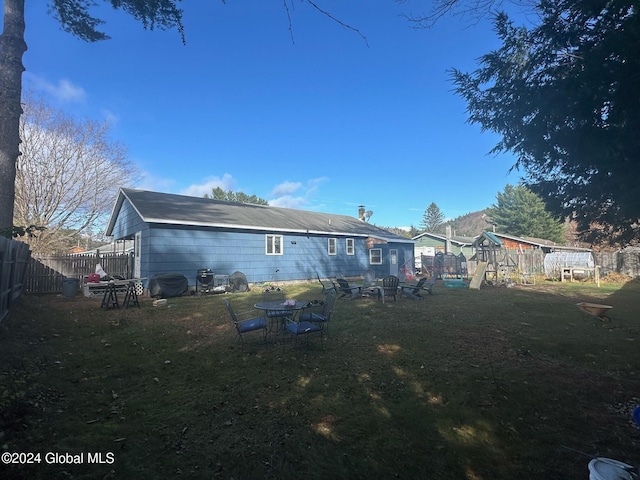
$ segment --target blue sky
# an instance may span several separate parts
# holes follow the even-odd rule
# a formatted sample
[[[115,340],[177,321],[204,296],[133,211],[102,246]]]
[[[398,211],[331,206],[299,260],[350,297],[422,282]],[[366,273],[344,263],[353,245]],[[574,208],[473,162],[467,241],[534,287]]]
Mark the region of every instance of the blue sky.
[[[360,30],[366,42],[357,33],[341,27],[302,2],[290,1],[293,40],[282,1],[249,0],[237,1],[194,0],[183,4],[187,45],[183,45],[176,31],[146,31],[124,13],[102,8],[93,12],[108,22],[102,27],[113,39],[89,45],[62,31],[41,2],[26,2],[26,40],[24,87],[46,95],[50,102],[74,116],[112,121],[111,137],[127,146],[130,158],[143,174],[136,188],[200,196],[217,186],[266,198],[272,205],[356,216],[359,204],[374,212],[370,222],[382,226],[418,226],[429,203],[435,202],[448,219],[490,206],[507,183],[517,184],[519,172],[509,173],[514,157],[487,155],[499,138],[466,123],[465,104],[454,92],[447,69],[474,70],[477,57],[500,46],[489,21],[472,22],[456,17],[443,18],[433,29],[413,30],[402,14],[421,14],[431,3],[417,0],[400,4],[387,0],[316,1],[340,20]]]

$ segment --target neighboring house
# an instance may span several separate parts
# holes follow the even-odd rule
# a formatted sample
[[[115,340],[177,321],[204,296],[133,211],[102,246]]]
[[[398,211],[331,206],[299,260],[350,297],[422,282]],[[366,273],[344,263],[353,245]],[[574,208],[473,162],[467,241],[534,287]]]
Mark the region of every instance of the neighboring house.
[[[440,275],[446,271],[452,274],[466,274],[467,270],[465,258],[471,257],[475,251],[473,247],[474,238],[451,235],[451,228],[447,226],[447,234],[445,235],[426,232],[420,234],[412,239],[416,242],[414,251],[415,255],[415,266],[417,271],[430,274],[438,272]],[[461,253],[464,258],[460,257]]]
[[[562,251],[589,252],[590,249],[575,247],[569,247],[560,245],[548,240],[529,237],[518,237],[501,233],[493,233],[494,236],[501,240],[503,245],[507,250],[519,252],[521,253],[532,250],[539,250],[544,253],[548,253]]]
[[[338,276],[361,276],[366,269],[372,268],[378,278],[392,274],[398,275],[404,264],[413,260],[414,244],[412,240],[394,234],[354,217],[169,194],[131,189],[120,189],[107,226],[106,234],[117,240],[134,240],[134,276],[147,278],[164,273],[180,273],[186,276],[190,285],[195,285],[198,269],[209,268],[216,274],[230,274],[238,270],[245,274],[249,282],[304,280]]]
[[[527,238],[492,232],[484,232],[475,239],[474,244],[476,255],[470,260],[487,263],[486,276],[497,278],[499,272],[504,273],[505,269],[509,273],[513,273],[513,269],[529,274],[536,274],[544,272],[548,275],[550,270],[549,264],[562,267],[571,266],[587,268],[587,258],[593,264],[593,258],[591,253],[588,249],[560,246],[550,241],[542,239]]]
[[[501,233],[489,232],[484,232],[473,241],[477,259],[481,261],[487,261],[486,255],[492,251],[503,258],[502,262],[509,263],[504,255],[521,255],[536,254],[540,256],[558,252],[571,253],[590,253],[591,250],[582,248],[561,246],[547,240],[528,237],[518,237]]]
[[[414,237],[415,245],[415,253],[416,257],[421,255],[434,256],[437,252],[457,254],[463,253],[466,258],[471,257],[475,252],[473,247],[474,237],[465,237],[453,235],[449,237],[439,234],[425,232]]]
[[[440,253],[446,253],[445,263],[454,261],[454,257],[462,253],[466,260],[472,261],[470,272],[475,271],[475,261],[488,261],[491,265],[517,265],[520,270],[530,273],[536,273],[543,270],[544,255],[553,252],[584,252],[589,250],[581,248],[561,246],[547,240],[528,237],[522,237],[492,232],[484,232],[475,237],[467,237],[437,234],[426,232],[413,238],[415,242],[416,268],[429,270],[437,264],[436,256]],[[425,264],[421,265],[423,259]]]
[[[432,256],[439,252],[456,254],[463,253],[466,258],[470,258],[474,256],[476,252],[476,244],[478,239],[490,237],[500,241],[500,247],[513,252],[520,253],[526,253],[536,251],[547,253],[559,251],[591,251],[583,248],[562,246],[548,240],[529,237],[518,237],[511,235],[501,233],[489,232],[484,232],[476,237],[450,236],[425,232],[413,238],[415,242],[415,251],[416,257],[423,255]]]
[[[72,253],[85,255],[86,254],[97,254],[98,252],[102,254],[130,254],[133,252],[134,244],[133,240],[117,240],[100,246],[96,248],[88,250],[84,250],[76,247]]]

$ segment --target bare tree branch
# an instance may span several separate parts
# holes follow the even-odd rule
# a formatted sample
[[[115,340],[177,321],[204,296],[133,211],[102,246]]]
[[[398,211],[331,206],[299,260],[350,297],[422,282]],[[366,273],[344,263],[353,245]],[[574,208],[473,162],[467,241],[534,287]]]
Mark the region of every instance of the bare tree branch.
[[[27,240],[34,252],[47,253],[65,248],[65,238],[69,238],[84,230],[99,228],[108,215],[111,202],[120,186],[130,184],[137,171],[127,159],[124,147],[108,138],[109,128],[108,123],[89,120],[78,121],[40,101],[29,99],[24,105],[24,114],[20,122],[21,148],[22,153],[17,164],[14,214],[16,225],[35,225],[47,228],[35,238]]]
[[[342,21],[329,12],[323,9],[312,0],[302,0],[305,2],[317,11],[335,23],[346,29],[353,31],[360,36],[368,47],[369,47],[368,41],[365,35],[358,29]],[[289,30],[292,43],[295,44],[294,34],[293,33],[293,21],[290,13],[289,2],[291,0],[283,0],[283,5],[287,15]]]
[[[432,28],[439,20],[448,15],[470,18],[474,24],[475,23],[488,16],[495,14],[497,10],[501,10],[506,3],[514,5],[524,10],[529,9],[537,3],[536,0],[434,0],[431,10],[427,13],[414,15],[411,14],[403,15],[416,29],[425,29]],[[406,4],[408,0],[395,0],[397,3]]]
[[[368,41],[365,35],[358,29],[350,25],[343,22],[334,16],[329,12],[319,7],[314,1],[310,0],[304,0],[308,3],[315,9],[319,12],[324,15],[328,18],[341,26],[358,34],[363,40],[367,46],[369,46]]]
[[[288,23],[288,27],[292,43],[295,45],[295,41],[293,31],[293,26],[288,5],[287,0],[283,0],[283,5],[285,9],[287,15]]]

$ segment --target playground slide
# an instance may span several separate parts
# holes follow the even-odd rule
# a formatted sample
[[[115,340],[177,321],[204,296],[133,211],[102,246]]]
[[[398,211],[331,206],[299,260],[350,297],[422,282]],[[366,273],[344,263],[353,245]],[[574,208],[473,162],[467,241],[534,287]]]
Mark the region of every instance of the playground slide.
[[[476,270],[474,275],[469,285],[469,289],[480,289],[480,286],[485,274],[487,266],[487,262],[478,262]]]

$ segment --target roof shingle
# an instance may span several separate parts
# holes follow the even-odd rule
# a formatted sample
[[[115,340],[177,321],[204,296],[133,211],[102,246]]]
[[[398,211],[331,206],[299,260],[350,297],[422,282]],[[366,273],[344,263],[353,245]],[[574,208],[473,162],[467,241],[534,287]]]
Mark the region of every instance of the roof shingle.
[[[107,227],[107,235],[111,234],[115,220],[124,200],[128,199],[143,221],[153,223],[200,226],[299,233],[328,234],[374,237],[389,241],[414,243],[409,239],[392,233],[379,227],[349,216],[268,206],[238,203],[205,198],[155,192],[134,189],[122,188],[119,193]]]

